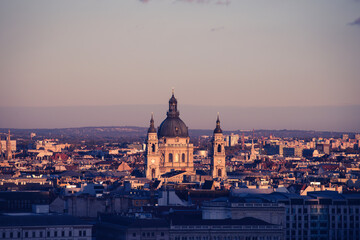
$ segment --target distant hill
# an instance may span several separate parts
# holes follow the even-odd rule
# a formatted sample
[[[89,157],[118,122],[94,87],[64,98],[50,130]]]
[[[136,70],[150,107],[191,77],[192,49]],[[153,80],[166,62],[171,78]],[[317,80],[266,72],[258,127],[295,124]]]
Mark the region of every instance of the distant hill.
[[[111,127],[91,127],[69,128],[43,129],[10,129],[14,139],[17,138],[30,139],[30,133],[36,133],[35,139],[52,138],[56,138],[69,141],[74,140],[99,140],[116,141],[122,139],[145,139],[147,132],[147,128],[143,127],[125,126],[115,126]],[[285,130],[254,130],[255,137],[264,136],[268,137],[268,136],[272,135],[276,137],[292,137],[301,138],[324,137],[328,138],[331,137],[337,138],[346,133],[352,137],[354,133],[342,132],[314,131],[298,130]],[[204,135],[212,136],[213,130],[191,129],[189,131],[190,137],[198,137]],[[243,132],[245,136],[252,135],[252,131],[244,131],[237,130],[233,131],[224,131],[225,136],[232,133],[241,135]],[[2,139],[5,139],[4,135],[7,133],[8,129],[1,128],[0,131]]]
[[[306,107],[250,107],[228,106],[201,106],[185,105],[179,104],[180,117],[190,129],[214,129],[217,112],[220,112],[221,127],[225,130],[233,130],[240,129],[244,130],[259,129],[296,129],[330,131],[350,131],[355,132],[360,131],[360,105],[350,106],[328,106]],[[63,107],[0,107],[0,128],[45,128],[49,129],[60,128],[80,128],[84,126],[135,126],[148,127],[150,118],[152,112],[154,113],[155,127],[159,126],[166,117],[167,105],[116,105],[114,106],[85,106]]]

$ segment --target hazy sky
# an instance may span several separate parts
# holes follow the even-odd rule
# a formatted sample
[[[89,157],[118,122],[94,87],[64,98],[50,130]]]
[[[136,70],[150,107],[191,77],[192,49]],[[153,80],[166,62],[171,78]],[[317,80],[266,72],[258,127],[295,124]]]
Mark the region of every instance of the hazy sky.
[[[351,0],[178,0],[50,1],[33,1],[1,0],[0,5],[0,107],[100,106],[138,104],[167,104],[173,86],[181,104],[205,106],[220,106],[253,107],[285,107],[294,106],[303,107],[360,105],[360,1]]]

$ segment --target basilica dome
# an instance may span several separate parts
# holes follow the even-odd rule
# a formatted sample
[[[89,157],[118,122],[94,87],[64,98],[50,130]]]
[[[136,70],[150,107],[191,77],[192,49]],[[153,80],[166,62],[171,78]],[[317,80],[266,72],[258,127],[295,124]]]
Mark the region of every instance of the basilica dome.
[[[177,109],[177,102],[173,92],[172,96],[169,101],[169,110],[167,113],[167,117],[161,124],[158,130],[158,138],[165,137],[181,137],[185,138],[189,136],[188,133],[188,129],[184,122],[179,118],[179,113]]]
[[[184,122],[178,117],[176,118],[167,117],[161,124],[158,130],[158,136],[159,138],[164,137],[184,137],[184,138],[188,137],[188,129]]]

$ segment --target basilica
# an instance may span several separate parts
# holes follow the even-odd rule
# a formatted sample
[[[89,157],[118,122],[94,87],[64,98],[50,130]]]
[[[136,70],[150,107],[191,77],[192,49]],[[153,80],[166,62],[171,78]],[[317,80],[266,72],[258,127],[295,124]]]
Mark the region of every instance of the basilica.
[[[179,117],[180,114],[177,107],[177,100],[174,95],[174,90],[169,101],[169,108],[166,119],[161,123],[157,130],[156,127],[155,129],[153,115],[151,118],[146,141],[146,178],[151,179],[158,179],[177,174],[183,176],[195,176],[196,172],[194,168],[193,155],[194,146],[190,143],[190,139],[187,126]],[[220,125],[219,115],[216,122],[216,127],[213,134],[212,143],[212,147],[210,155],[211,161],[210,173],[213,179],[226,179],[227,175],[225,165],[225,143],[222,131]]]

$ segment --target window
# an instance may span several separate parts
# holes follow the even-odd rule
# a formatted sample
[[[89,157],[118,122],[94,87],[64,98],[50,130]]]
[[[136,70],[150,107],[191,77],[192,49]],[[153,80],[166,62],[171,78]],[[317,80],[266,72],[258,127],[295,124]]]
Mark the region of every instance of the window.
[[[18,231],[17,237],[20,238],[21,237],[21,233],[19,232]]]
[[[221,145],[219,143],[217,147],[217,152],[221,153]]]
[[[82,236],[82,231],[79,230],[79,236]]]
[[[86,236],[86,232],[87,231],[83,230],[83,236]]]
[[[13,232],[10,232],[10,238],[13,238]]]
[[[161,232],[161,236],[164,236],[164,232]]]
[[[185,162],[185,155],[186,154],[182,153],[182,162]]]
[[[25,238],[28,238],[28,232],[25,232]]]
[[[58,234],[56,230],[54,233],[55,238],[56,237],[57,237]]]
[[[173,154],[171,153],[169,153],[169,162],[173,162]]]
[[[152,152],[155,152],[155,144],[152,144]]]
[[[73,236],[72,235],[72,231],[69,231],[69,237]]]
[[[47,237],[50,237],[50,231],[47,232]]]
[[[135,232],[131,235],[134,237],[136,237],[136,233]]]
[[[40,234],[40,237],[43,237],[43,232],[41,230]]]

